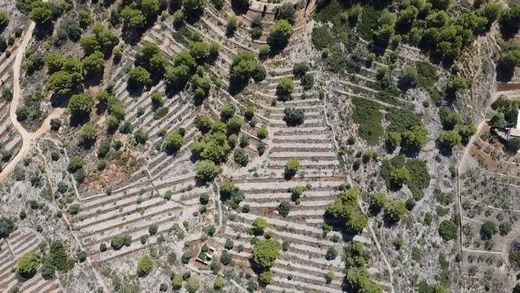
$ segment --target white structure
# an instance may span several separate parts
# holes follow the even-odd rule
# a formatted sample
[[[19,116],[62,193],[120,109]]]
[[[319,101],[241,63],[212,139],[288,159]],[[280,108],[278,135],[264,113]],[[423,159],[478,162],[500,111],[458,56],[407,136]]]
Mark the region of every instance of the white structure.
[[[508,137],[511,138],[520,138],[520,111],[517,115],[517,122],[515,128],[511,128],[509,129],[509,133]]]

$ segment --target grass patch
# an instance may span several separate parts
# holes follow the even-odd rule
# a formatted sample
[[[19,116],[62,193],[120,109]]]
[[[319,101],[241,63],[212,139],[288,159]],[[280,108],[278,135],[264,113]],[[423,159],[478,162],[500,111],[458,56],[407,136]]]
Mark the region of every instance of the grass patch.
[[[421,119],[419,116],[408,109],[399,109],[393,108],[388,111],[385,117],[389,122],[390,124],[388,131],[404,132],[410,129],[411,127],[422,124]]]
[[[418,86],[426,89],[434,86],[438,78],[436,68],[428,62],[424,61],[423,61],[416,63],[416,67],[419,78],[418,79]]]
[[[158,120],[161,119],[165,116],[166,116],[169,111],[170,110],[166,107],[161,107],[163,108],[160,108],[156,111],[154,112],[153,117],[154,120]]]
[[[431,177],[428,172],[426,165],[426,161],[414,159],[406,159],[403,155],[398,155],[389,160],[384,160],[381,167],[380,172],[381,177],[385,180],[387,187],[391,188],[391,181],[390,183],[391,174],[395,169],[400,167],[405,166],[408,171],[412,174],[410,181],[406,183],[411,192],[414,199],[419,200],[423,197],[424,193],[423,190],[429,186]]]
[[[360,137],[364,139],[368,144],[373,145],[377,144],[384,132],[384,130],[381,122],[382,118],[382,114],[380,112],[380,107],[377,103],[363,99],[354,97],[352,100],[355,107],[354,109],[353,118],[354,122],[359,125],[358,129],[358,133]]]
[[[423,190],[429,186],[431,178],[427,170],[426,161],[414,159],[408,159],[406,162],[406,167],[410,172],[412,174],[410,182],[406,183],[411,192],[415,200],[420,200],[424,195]]]

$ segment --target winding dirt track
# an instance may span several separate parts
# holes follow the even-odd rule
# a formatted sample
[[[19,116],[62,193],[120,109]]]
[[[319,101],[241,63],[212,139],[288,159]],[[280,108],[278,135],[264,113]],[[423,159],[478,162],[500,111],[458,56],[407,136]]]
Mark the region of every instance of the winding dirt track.
[[[26,49],[32,38],[33,32],[35,28],[35,24],[32,20],[24,35],[22,42],[17,51],[13,67],[13,97],[10,105],[9,114],[11,122],[22,138],[22,146],[18,153],[13,158],[3,169],[0,174],[0,184],[4,181],[17,164],[22,160],[30,149],[33,143],[37,138],[50,129],[50,120],[58,117],[63,113],[63,109],[58,108],[53,110],[53,112],[46,118],[41,126],[37,131],[32,133],[27,131],[20,123],[17,119],[16,112],[22,96],[20,84],[21,65]]]

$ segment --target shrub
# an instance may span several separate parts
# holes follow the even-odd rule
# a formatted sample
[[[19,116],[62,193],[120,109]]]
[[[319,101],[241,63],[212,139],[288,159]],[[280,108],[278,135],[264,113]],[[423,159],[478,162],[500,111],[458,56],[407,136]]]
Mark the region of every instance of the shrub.
[[[288,126],[297,126],[303,124],[305,118],[304,113],[303,111],[299,109],[289,108],[285,108],[284,111],[284,120]]]
[[[249,159],[246,152],[241,148],[234,150],[234,155],[233,155],[235,163],[236,163],[242,167],[244,167],[248,165]]]
[[[234,242],[230,239],[226,239],[225,246],[224,245],[225,249],[230,250],[233,248],[234,244]]]
[[[254,235],[260,235],[264,234],[265,230],[267,227],[267,221],[263,218],[257,217],[259,218],[256,218],[252,225],[252,231]]]
[[[200,287],[200,283],[198,280],[191,278],[186,282],[185,287],[188,293],[193,293],[197,292]]]
[[[289,213],[291,208],[291,204],[287,201],[284,201],[280,203],[277,209],[279,214],[284,217],[287,217]]]
[[[138,263],[137,268],[137,275],[140,277],[144,277],[148,275],[151,271],[153,268],[153,263],[152,259],[148,256],[143,256]]]
[[[220,276],[216,278],[213,285],[213,289],[216,289],[214,290],[219,291],[223,289],[226,283],[226,281],[222,276],[221,278]]]
[[[155,235],[157,233],[158,229],[158,225],[154,223],[155,224],[150,225],[148,230],[150,235]]]
[[[292,70],[293,74],[296,78],[302,78],[306,74],[309,69],[309,65],[308,67],[307,63],[295,63]]]
[[[111,246],[114,250],[118,250],[122,248],[125,244],[125,236],[123,235],[116,235],[111,238]]]
[[[229,18],[228,16],[226,28],[227,30],[227,34],[232,36],[235,32],[238,26],[239,22],[238,23],[238,18],[235,16],[230,16]]]
[[[439,235],[445,240],[447,241],[457,239],[458,227],[454,221],[450,220],[445,220],[440,223],[438,231]]]
[[[79,132],[79,136],[80,142],[87,145],[92,143],[96,140],[97,132],[95,125],[90,122],[83,125]]]
[[[72,158],[74,159],[71,159],[67,167],[67,169],[70,173],[74,173],[75,172],[83,167],[83,162],[81,159],[77,158]]]
[[[80,205],[76,203],[75,204],[71,204],[68,208],[68,211],[72,214],[70,215],[75,215],[79,213],[80,209]]]
[[[230,265],[232,262],[232,257],[230,253],[226,250],[224,250],[221,255],[220,258],[220,262],[224,265]]]
[[[6,238],[9,237],[10,233],[14,232],[15,228],[15,226],[14,221],[10,218],[4,216],[0,216],[0,239]]]
[[[288,100],[292,98],[290,96],[294,89],[294,84],[292,79],[287,77],[284,77],[280,79],[278,84],[276,88],[276,93],[280,99],[284,100]]]
[[[501,236],[504,236],[508,234],[512,231],[512,224],[508,222],[502,222],[504,223],[500,223],[499,227],[499,231]]]
[[[21,276],[25,278],[30,278],[35,275],[40,265],[40,263],[37,255],[33,252],[28,252],[21,256],[18,260],[16,266],[16,272]]]
[[[462,143],[462,138],[458,132],[452,130],[450,131],[441,131],[439,138],[439,142],[445,147],[451,149],[456,146]]]
[[[301,80],[301,84],[304,90],[309,90],[313,87],[314,83],[314,76],[311,74],[305,74],[303,78]]]
[[[353,118],[354,122],[358,124],[358,130],[359,136],[365,140],[368,144],[373,145],[377,144],[379,142],[379,138],[383,135],[384,130],[381,123],[382,117],[380,111],[380,107],[377,103],[359,98],[353,98],[354,109]]]
[[[388,204],[386,204],[384,209],[385,211],[385,215],[384,215],[387,220],[391,222],[397,222],[405,215],[407,210],[406,208],[406,204],[403,202],[398,200],[394,200]]]
[[[192,254],[188,251],[182,254],[184,255],[181,256],[181,260],[183,264],[185,264],[189,263],[190,259],[192,258]]]
[[[497,231],[496,225],[494,222],[490,221],[485,221],[482,225],[480,229],[480,235],[482,240],[488,240],[492,238],[495,233],[496,235]]]
[[[335,273],[332,271],[330,271],[326,273],[325,276],[326,283],[329,284],[335,279]]]
[[[333,247],[329,247],[327,250],[325,258],[328,260],[332,260],[336,258],[337,256],[337,252],[335,248]]]
[[[295,176],[297,172],[301,167],[301,166],[300,162],[296,159],[290,159],[286,164],[284,173],[286,178],[291,178]]]
[[[260,274],[258,280],[261,286],[265,286],[264,287],[271,283],[272,279],[273,276],[271,271],[265,271],[261,273]]]

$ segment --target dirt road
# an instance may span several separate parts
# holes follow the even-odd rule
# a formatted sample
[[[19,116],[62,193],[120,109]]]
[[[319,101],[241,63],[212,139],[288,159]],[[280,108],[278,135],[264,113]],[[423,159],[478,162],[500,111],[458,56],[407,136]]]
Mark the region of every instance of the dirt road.
[[[10,105],[9,114],[11,123],[20,135],[22,139],[22,146],[18,152],[7,165],[6,164],[0,174],[0,183],[3,182],[16,166],[25,156],[30,149],[34,140],[50,129],[50,120],[58,117],[63,113],[63,109],[59,108],[55,109],[44,121],[40,128],[34,133],[29,132],[21,125],[16,116],[16,111],[20,103],[22,97],[22,93],[20,84],[21,66],[27,47],[31,40],[35,27],[35,23],[31,22],[25,33],[22,42],[17,51],[13,67],[13,97]]]

